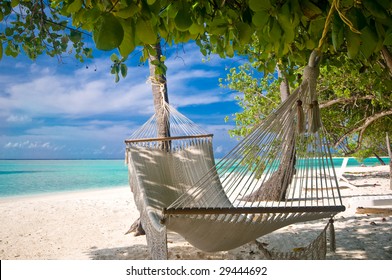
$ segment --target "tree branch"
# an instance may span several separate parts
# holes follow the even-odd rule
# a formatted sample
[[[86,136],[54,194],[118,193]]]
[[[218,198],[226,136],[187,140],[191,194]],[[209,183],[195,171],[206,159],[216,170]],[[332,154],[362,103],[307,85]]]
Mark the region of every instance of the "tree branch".
[[[371,100],[376,98],[375,96],[371,95],[368,95],[359,97],[356,96],[348,98],[338,98],[333,100],[322,102],[319,104],[319,108],[326,108],[336,104],[345,104],[350,103],[354,101],[361,100]]]
[[[390,115],[392,115],[392,109],[388,109],[390,110],[383,111],[373,115],[365,119],[364,123],[360,126],[350,130],[350,131],[346,132],[343,136],[338,139],[334,146],[337,147],[342,142],[349,136],[355,133],[359,132],[357,143],[357,146],[348,153],[346,154],[350,154],[354,153],[360,149],[363,137],[363,135],[368,126],[374,122],[375,121],[383,117]]]
[[[91,34],[75,28],[65,25],[61,24],[57,22],[51,21],[53,20],[44,19],[45,22],[55,25],[62,27],[65,29],[66,29],[76,32],[83,34],[87,36],[92,37],[92,35]]]

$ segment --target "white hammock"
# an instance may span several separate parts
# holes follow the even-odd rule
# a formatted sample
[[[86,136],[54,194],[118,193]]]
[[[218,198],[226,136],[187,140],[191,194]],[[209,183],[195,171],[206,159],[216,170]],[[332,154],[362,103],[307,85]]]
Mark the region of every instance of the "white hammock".
[[[302,112],[302,104],[317,105],[314,93],[318,67],[311,58],[304,75],[304,80],[300,87],[273,113],[269,116],[246,137],[224,158],[215,165],[212,147],[212,137],[168,104],[164,105],[170,127],[170,138],[153,138],[156,133],[156,119],[155,115],[126,141],[130,183],[146,234],[152,257],[158,259],[167,258],[166,230],[170,230],[178,233],[194,246],[205,251],[220,251],[233,249],[266,234],[290,224],[324,218],[331,218],[337,213],[344,210],[329,149],[327,136],[317,116],[317,108],[310,108],[306,112]]]

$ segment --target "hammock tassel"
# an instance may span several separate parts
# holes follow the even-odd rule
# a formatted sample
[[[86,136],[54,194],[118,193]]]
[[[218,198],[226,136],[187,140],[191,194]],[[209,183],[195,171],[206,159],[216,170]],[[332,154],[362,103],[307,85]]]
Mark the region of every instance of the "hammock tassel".
[[[332,217],[329,221],[329,226],[330,242],[330,249],[332,252],[336,252],[336,240],[335,236],[334,221]]]
[[[310,104],[309,105],[309,109],[308,113],[309,119],[309,132],[314,133],[315,133],[319,130],[321,126],[320,113],[319,105],[317,100],[315,100]]]
[[[303,134],[305,131],[305,120],[304,111],[302,106],[302,102],[299,98],[297,101],[297,130],[298,134]]]

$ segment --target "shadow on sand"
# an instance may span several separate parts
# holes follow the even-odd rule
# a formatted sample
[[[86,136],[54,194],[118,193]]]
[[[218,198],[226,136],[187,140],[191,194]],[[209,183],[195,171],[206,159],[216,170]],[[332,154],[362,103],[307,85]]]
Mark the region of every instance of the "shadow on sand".
[[[376,260],[381,259],[388,260],[392,260],[392,218],[378,215],[359,215],[351,218],[340,217],[335,220],[336,240],[336,244],[337,248],[336,253],[330,252],[327,253],[327,259],[344,260],[361,259]],[[174,260],[178,259],[185,260],[196,260],[200,259],[209,260],[235,259],[242,260],[265,259],[264,255],[260,251],[255,243],[250,243],[230,251],[211,253],[204,252],[197,249],[185,242],[176,234],[170,233],[168,237],[169,255],[169,259]],[[264,243],[269,250],[275,250],[280,251],[290,249],[288,250],[308,245],[323,229],[326,223],[320,222],[309,222],[307,226],[292,225],[260,238],[258,240]],[[103,249],[93,248],[87,253],[92,260],[141,260],[150,259],[149,248],[144,244],[137,244],[128,247],[106,248]]]

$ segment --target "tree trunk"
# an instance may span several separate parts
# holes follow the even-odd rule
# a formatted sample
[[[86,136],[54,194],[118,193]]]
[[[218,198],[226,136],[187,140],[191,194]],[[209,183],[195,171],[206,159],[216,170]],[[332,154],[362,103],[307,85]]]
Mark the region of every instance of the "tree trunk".
[[[283,102],[288,98],[290,94],[290,90],[289,83],[287,77],[284,73],[283,71],[278,68],[278,74],[281,79],[282,77],[282,80],[280,84],[280,90],[281,98],[281,102]]]
[[[382,165],[386,165],[382,158],[379,156],[378,157],[378,153],[377,155],[374,151],[373,153],[374,155],[380,163]]]
[[[149,54],[149,64],[150,76],[152,87],[152,91],[154,103],[155,112],[157,116],[157,137],[170,137],[170,127],[168,119],[168,115],[166,114],[165,109],[161,106],[165,103],[169,103],[168,95],[167,86],[166,74],[157,74],[157,65],[152,62],[159,61],[162,54],[160,42],[155,45],[151,47],[156,50],[156,54],[153,55]]]
[[[162,53],[160,42],[155,45],[151,46],[157,52],[153,55],[149,54],[149,62],[150,78],[152,86],[152,90],[154,105],[155,113],[157,117],[157,133],[156,137],[170,137],[170,129],[169,116],[163,105],[165,103],[169,103],[167,87],[166,73],[158,74],[157,68],[158,66],[153,61],[159,61]],[[131,226],[126,234],[133,232],[135,236],[146,235],[142,225],[140,216]],[[161,145],[162,149],[169,149],[170,145],[170,141],[163,141]]]
[[[294,130],[287,134],[282,150],[282,156],[281,162],[278,168],[262,185],[262,186],[250,194],[243,197],[242,200],[251,202],[264,200],[271,201],[280,201],[285,199],[288,186],[289,186],[295,173],[295,168],[296,154],[295,147]]]
[[[242,200],[247,201],[272,200],[277,201],[285,199],[286,193],[287,188],[291,182],[291,178],[293,177],[295,170],[295,155],[294,130],[293,132],[288,133],[284,142],[285,144],[282,153],[283,157],[281,163],[278,168],[278,170],[273,173],[269,179],[265,181],[261,187],[249,195],[243,197]],[[282,78],[280,85],[281,102],[283,102],[289,97],[290,93],[290,89],[289,84],[287,78],[282,71],[278,67],[278,74],[280,78]]]
[[[269,179],[265,181],[261,187],[251,194],[244,197],[243,200],[248,201],[255,201],[260,200],[275,201],[284,200],[286,195],[287,189],[290,184],[295,173],[296,154],[295,143],[295,129],[293,126],[290,131],[288,131],[284,139],[283,138],[284,144],[282,148],[282,158],[278,170],[273,173]],[[315,96],[316,92],[317,79],[319,74],[319,70],[318,66],[321,57],[317,51],[313,51],[309,59],[308,65],[304,68],[303,80],[306,80],[309,86],[309,93],[312,98],[311,102]],[[284,72],[279,69],[278,70],[279,77],[283,79],[280,85],[281,101],[284,102],[290,94],[289,84]]]

